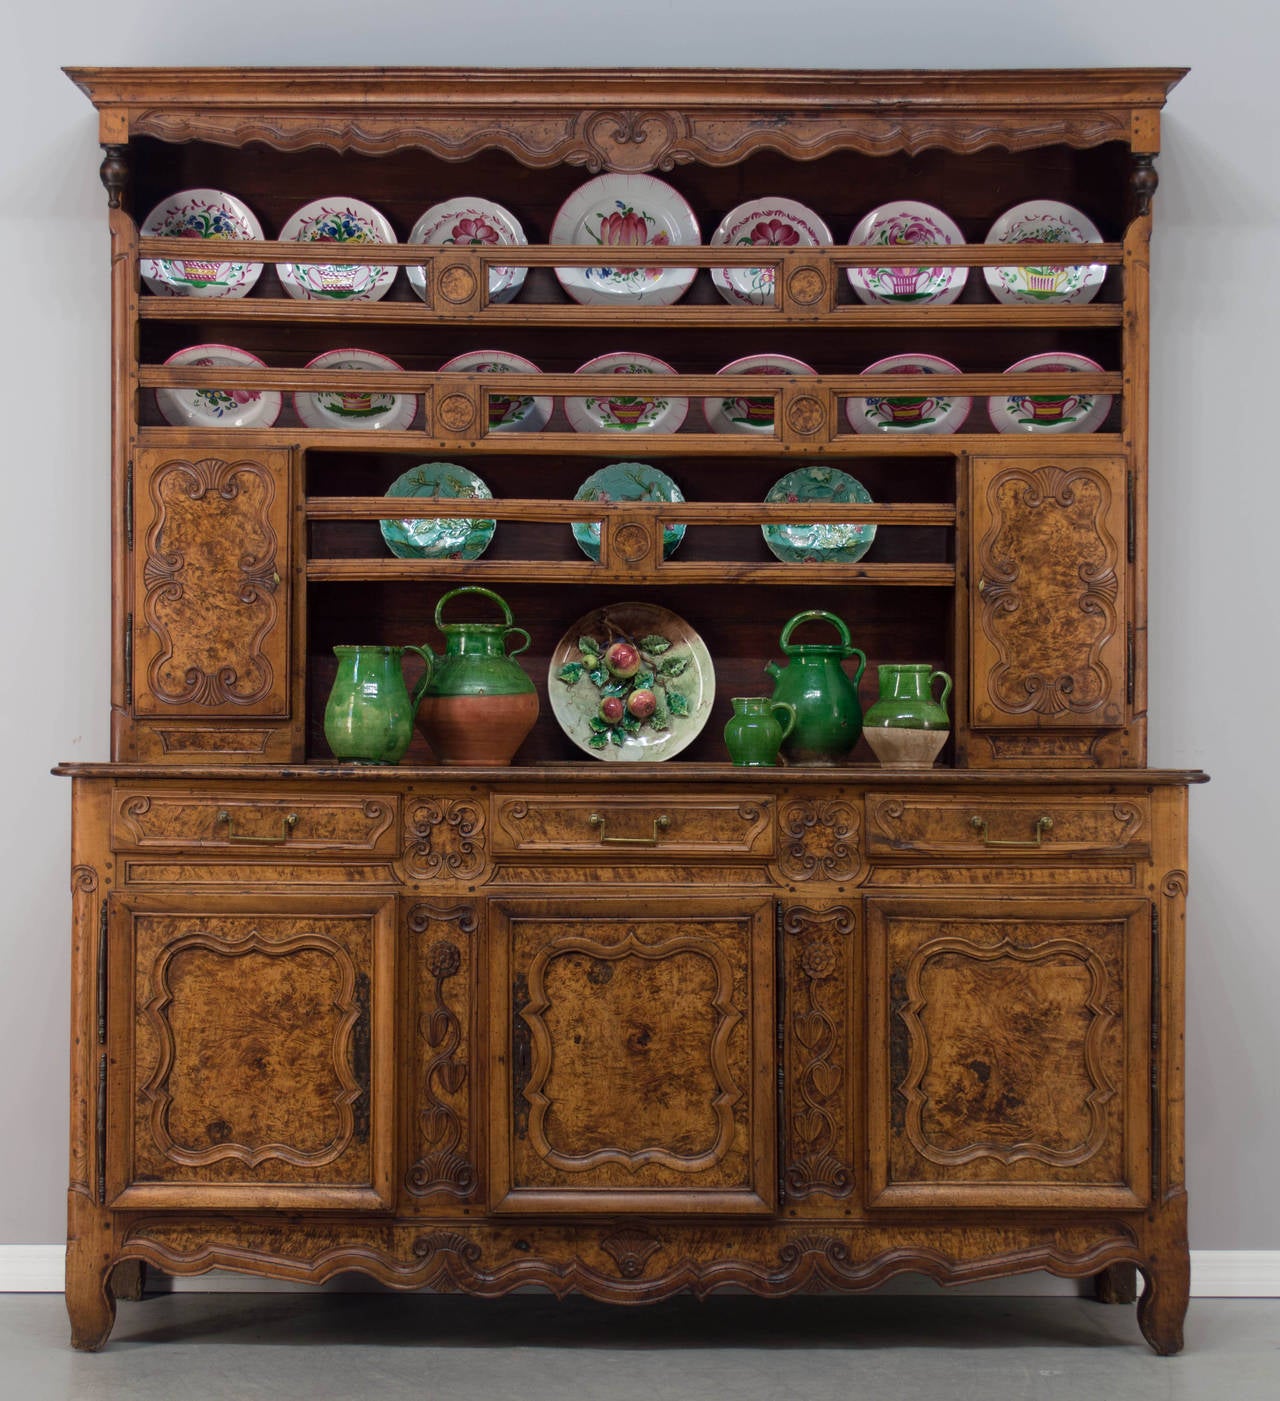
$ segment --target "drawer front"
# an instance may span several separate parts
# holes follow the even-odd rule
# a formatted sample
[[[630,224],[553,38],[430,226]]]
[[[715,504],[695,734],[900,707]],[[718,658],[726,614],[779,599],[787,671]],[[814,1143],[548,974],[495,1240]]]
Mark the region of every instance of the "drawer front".
[[[950,858],[991,856],[1012,859],[1091,855],[1141,856],[1149,849],[1151,825],[1150,800],[1146,795],[1074,795],[1049,792],[1033,796],[976,794],[970,798],[950,795],[874,793],[867,796],[867,847],[872,858],[896,855],[930,855]]]
[[[114,849],[193,848],[264,853],[269,850],[317,852],[329,850],[394,855],[396,845],[398,797],[337,793],[257,794],[218,788],[167,793],[122,790],[116,794],[112,812],[112,837]]]
[[[495,797],[494,852],[505,855],[597,854],[608,859],[699,855],[771,857],[775,848],[773,799],[750,795],[665,794],[638,799],[584,795],[500,794]]]

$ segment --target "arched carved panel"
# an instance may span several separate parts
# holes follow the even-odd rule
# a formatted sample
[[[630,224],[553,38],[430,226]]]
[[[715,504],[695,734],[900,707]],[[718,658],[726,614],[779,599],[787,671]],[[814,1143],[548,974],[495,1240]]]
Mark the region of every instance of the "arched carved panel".
[[[976,625],[972,631],[973,677],[972,723],[976,726],[1114,727],[1124,724],[1126,685],[1126,515],[1124,461],[1101,459],[1061,466],[1048,464],[1032,466],[1004,458],[975,461],[973,527],[977,542],[974,563]]]

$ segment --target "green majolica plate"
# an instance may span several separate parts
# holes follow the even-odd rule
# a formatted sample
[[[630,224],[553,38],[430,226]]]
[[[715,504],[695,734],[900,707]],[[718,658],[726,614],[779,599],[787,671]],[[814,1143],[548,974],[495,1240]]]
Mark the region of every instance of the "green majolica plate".
[[[768,524],[761,526],[765,542],[776,558],[787,563],[851,563],[861,559],[869,550],[876,536],[876,525],[827,523],[823,524]],[[873,499],[857,480],[840,470],[820,465],[814,465],[791,472],[775,483],[765,498],[767,504],[793,502],[869,504]]]
[[[496,526],[493,520],[457,517],[386,520],[380,522],[383,538],[393,554],[401,558],[416,558],[473,560],[482,555],[492,539]],[[492,499],[492,492],[477,475],[462,466],[445,462],[427,462],[419,465],[400,476],[386,492],[389,497],[416,497]]]
[[[575,495],[574,500],[592,502],[683,502],[685,498],[676,484],[669,476],[648,464],[637,462],[621,462],[611,464],[595,472],[583,482]],[[577,544],[589,558],[598,562],[600,555],[601,522],[597,521],[572,523],[572,534]],[[686,527],[681,523],[664,523],[663,538],[663,556],[668,559],[683,539]]]

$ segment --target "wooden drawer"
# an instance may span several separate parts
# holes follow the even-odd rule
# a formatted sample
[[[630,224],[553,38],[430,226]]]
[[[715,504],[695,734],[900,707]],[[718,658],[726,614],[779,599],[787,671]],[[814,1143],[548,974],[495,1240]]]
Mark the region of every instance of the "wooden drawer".
[[[255,793],[218,787],[172,791],[117,790],[112,805],[112,844],[115,849],[184,849],[260,851],[396,853],[397,796],[351,793]]]
[[[998,856],[1004,859],[1036,858],[1042,855],[1142,855],[1150,848],[1150,799],[1145,795],[1074,794],[1046,791],[1030,795],[976,793],[971,797],[922,793],[870,793],[867,797],[867,846],[871,858],[898,855],[960,857]]]
[[[503,855],[597,854],[609,859],[701,855],[771,857],[774,850],[774,806],[771,797],[737,794],[667,794],[621,799],[600,795],[512,794],[494,795],[494,852]]]

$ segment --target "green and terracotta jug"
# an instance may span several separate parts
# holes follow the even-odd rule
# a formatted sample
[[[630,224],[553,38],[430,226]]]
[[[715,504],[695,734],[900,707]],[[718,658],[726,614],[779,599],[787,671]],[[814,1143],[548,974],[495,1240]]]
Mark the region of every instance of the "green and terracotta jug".
[[[335,757],[343,762],[359,764],[397,764],[402,759],[412,738],[414,716],[427,682],[425,675],[410,697],[402,671],[402,653],[412,651],[431,663],[420,648],[379,645],[340,645],[333,648],[339,664],[324,715],[325,736]]]
[[[794,726],[782,745],[782,753],[789,762],[800,765],[835,765],[844,761],[858,740],[863,725],[857,687],[866,665],[865,654],[852,644],[848,627],[837,615],[820,610],[809,610],[793,616],[784,627],[779,644],[789,663],[783,668],[771,660],[764,669],[775,681],[773,700],[791,705],[795,714]],[[813,620],[828,623],[837,631],[838,643],[790,644],[794,629]],[[857,656],[859,665],[852,680],[844,670],[843,662]]]
[[[529,632],[514,625],[510,608],[499,594],[478,586],[463,586],[444,595],[435,607],[435,624],[447,640],[443,655],[423,649],[431,664],[416,721],[440,764],[462,766],[507,765],[534,725],[539,711],[539,700],[531,679],[513,658],[530,645]],[[451,600],[470,595],[496,602],[503,618],[499,623],[467,622],[443,623],[442,611]],[[524,641],[508,653],[507,642],[514,635]]]
[[[867,710],[864,720],[864,731],[869,745],[882,764],[916,768],[931,766],[949,737],[950,727],[946,706],[952,687],[951,677],[945,672],[932,669],[929,664],[885,664],[878,667],[879,699]],[[941,694],[934,699],[933,683],[940,678],[943,682]]]
[[[749,767],[776,766],[780,747],[795,725],[795,710],[791,704],[766,697],[734,697],[731,701],[734,713],[724,728],[724,738],[732,761],[735,765]]]

